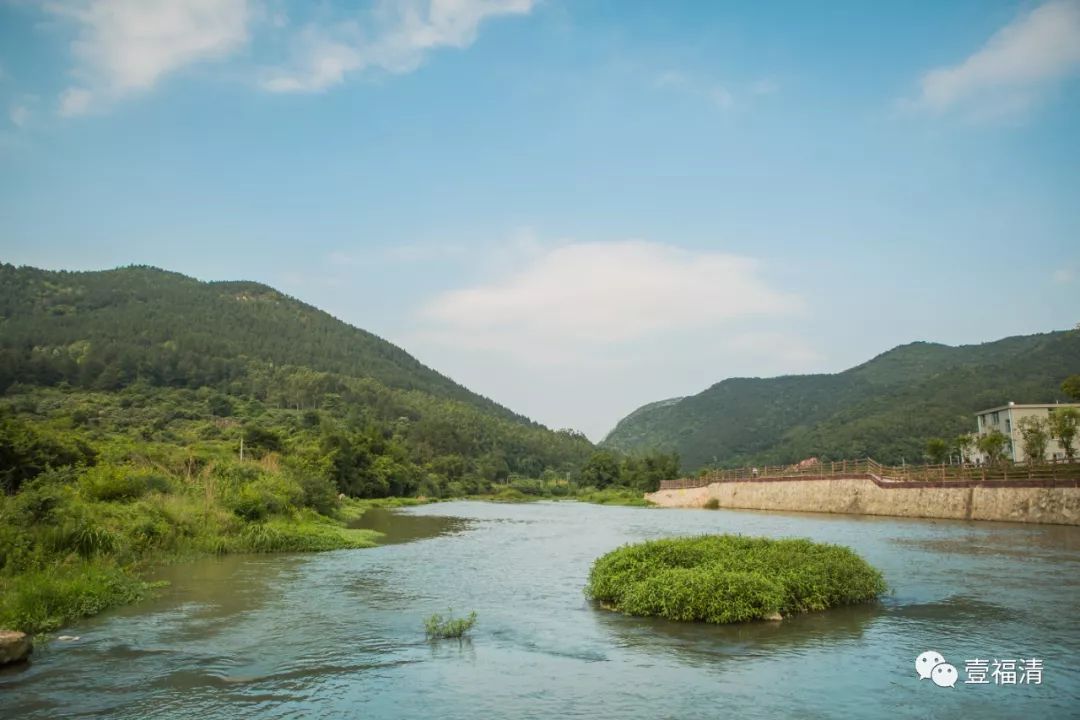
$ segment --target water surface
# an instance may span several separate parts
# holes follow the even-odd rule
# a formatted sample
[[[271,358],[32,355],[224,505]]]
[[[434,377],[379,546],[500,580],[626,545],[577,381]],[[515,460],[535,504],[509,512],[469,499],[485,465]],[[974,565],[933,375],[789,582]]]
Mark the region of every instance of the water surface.
[[[0,703],[5,717],[214,718],[550,718],[737,718],[1079,717],[1080,708],[1080,528],[828,515],[604,507],[574,503],[500,504],[460,502],[373,513],[359,523],[386,533],[386,544],[377,548],[310,555],[226,557],[176,566],[164,571],[173,585],[158,598],[62,630],[81,639],[48,645],[25,668],[0,674]],[[792,618],[781,623],[710,626],[625,617],[595,608],[581,594],[590,564],[597,556],[626,542],[707,531],[804,538],[850,545],[883,570],[892,591],[881,603]],[[913,658],[931,648],[962,669],[965,658],[1042,658],[1045,666],[1042,685],[937,687],[915,676]],[[448,609],[480,615],[471,640],[427,643],[422,618]]]

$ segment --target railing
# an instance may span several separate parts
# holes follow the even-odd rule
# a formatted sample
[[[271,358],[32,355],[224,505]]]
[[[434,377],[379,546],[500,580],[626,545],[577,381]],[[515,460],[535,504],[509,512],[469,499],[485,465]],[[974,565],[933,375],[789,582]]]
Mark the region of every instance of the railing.
[[[659,488],[663,490],[697,488],[720,482],[794,479],[819,479],[833,477],[872,476],[882,481],[899,482],[919,482],[982,483],[986,482],[1080,480],[1080,463],[1056,462],[1033,465],[1019,464],[984,465],[962,464],[889,466],[880,464],[870,458],[856,460],[824,461],[792,465],[748,467],[710,471],[700,476],[663,481]]]

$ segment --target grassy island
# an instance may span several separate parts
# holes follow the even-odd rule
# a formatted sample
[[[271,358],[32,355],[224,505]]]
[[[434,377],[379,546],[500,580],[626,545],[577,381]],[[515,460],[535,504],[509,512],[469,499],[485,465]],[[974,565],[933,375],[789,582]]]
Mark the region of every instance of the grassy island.
[[[779,540],[731,535],[711,535],[687,538],[664,539],[621,547],[599,558],[593,565],[585,594],[607,608],[632,615],[664,617],[671,620],[728,623],[766,619],[870,601],[887,590],[881,573],[848,548],[800,539]]]

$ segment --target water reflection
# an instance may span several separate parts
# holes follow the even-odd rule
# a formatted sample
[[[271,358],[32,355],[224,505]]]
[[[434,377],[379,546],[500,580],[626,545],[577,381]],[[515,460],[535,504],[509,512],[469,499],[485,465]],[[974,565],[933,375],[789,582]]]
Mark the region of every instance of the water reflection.
[[[752,622],[723,625],[674,622],[659,618],[638,618],[596,608],[597,620],[621,647],[648,653],[670,654],[680,661],[695,665],[722,663],[731,660],[743,662],[750,657],[789,653],[809,647],[861,640],[867,626],[889,611],[877,602],[838,608],[823,612],[793,615],[780,622]]]
[[[371,508],[348,525],[353,528],[375,530],[384,536],[378,539],[379,544],[387,545],[411,542],[464,531],[470,526],[468,521],[458,517],[410,514],[383,508]]]
[[[936,602],[924,602],[898,603],[889,610],[889,614],[896,618],[922,621],[935,624],[946,622],[951,625],[968,622],[983,625],[1008,621],[1015,618],[1015,613],[1004,607],[992,603],[961,595],[955,595]]]

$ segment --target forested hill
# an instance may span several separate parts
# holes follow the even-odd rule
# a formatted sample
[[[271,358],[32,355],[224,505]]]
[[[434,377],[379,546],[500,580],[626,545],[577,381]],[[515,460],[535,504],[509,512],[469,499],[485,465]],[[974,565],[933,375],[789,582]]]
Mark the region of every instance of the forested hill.
[[[768,378],[736,378],[725,380],[696,395],[644,405],[619,422],[601,445],[623,451],[654,449],[678,451],[685,471],[702,467],[792,462],[811,456],[836,459],[870,456],[882,462],[922,461],[927,440],[934,437],[949,438],[973,430],[973,412],[1008,402],[1051,402],[1064,399],[1059,385],[1066,376],[1080,371],[1080,331],[1069,331],[1009,338],[985,344],[955,347],[919,342],[895,348],[842,373]]]
[[[17,381],[51,386],[62,381],[77,387],[114,390],[141,379],[155,386],[190,387],[244,385],[253,369],[290,366],[356,378],[370,378],[390,388],[421,391],[438,397],[458,400],[505,417],[522,418],[427,367],[401,349],[368,332],[349,325],[316,308],[255,282],[201,282],[177,273],[137,266],[98,272],[54,272],[0,264],[0,390]],[[300,406],[305,405],[303,378],[297,376],[294,391]]]
[[[393,345],[261,284],[246,282],[205,282],[143,266],[100,272],[54,272],[0,264],[0,430],[0,483],[10,491],[49,465],[76,463],[81,442],[119,466],[168,468],[174,476],[185,477],[199,467],[220,474],[235,462],[243,438],[248,458],[267,458],[269,472],[280,463],[286,476],[317,485],[319,492],[359,496],[473,494],[513,478],[566,477],[580,469],[595,448],[580,432],[550,430],[456,384]]]

